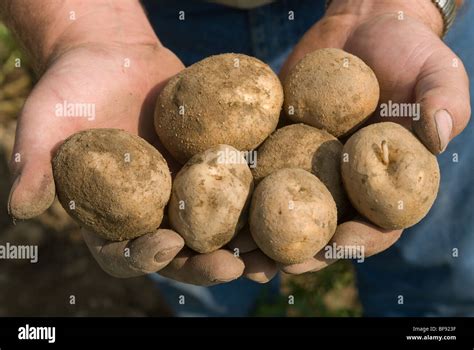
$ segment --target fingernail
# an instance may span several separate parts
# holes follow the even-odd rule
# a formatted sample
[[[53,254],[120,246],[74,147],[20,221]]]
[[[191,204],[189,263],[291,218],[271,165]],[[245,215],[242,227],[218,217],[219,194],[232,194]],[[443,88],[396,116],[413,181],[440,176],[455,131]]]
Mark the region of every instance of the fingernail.
[[[435,119],[439,141],[441,151],[440,153],[444,152],[449,142],[451,133],[452,132],[453,122],[452,118],[447,111],[443,109],[444,110],[438,110],[435,114]]]
[[[168,261],[169,260],[173,258],[178,252],[181,248],[181,247],[182,246],[179,245],[172,247],[159,251],[154,257],[155,262],[159,263]]]
[[[10,191],[7,204],[7,209],[8,215],[14,218],[14,214],[12,210],[12,206],[11,204],[14,193],[16,188],[18,184],[20,179],[20,175],[17,175],[14,179]]]

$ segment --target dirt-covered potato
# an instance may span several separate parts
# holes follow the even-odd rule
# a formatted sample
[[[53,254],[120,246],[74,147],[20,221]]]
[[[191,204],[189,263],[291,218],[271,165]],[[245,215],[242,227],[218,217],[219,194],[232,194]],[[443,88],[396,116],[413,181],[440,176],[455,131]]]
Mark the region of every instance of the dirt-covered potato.
[[[174,179],[168,213],[171,226],[183,237],[188,247],[200,253],[206,253],[214,251],[227,244],[244,225],[247,217],[246,212],[253,186],[253,180],[251,172],[241,152],[229,145],[218,145],[194,156],[187,162]]]
[[[286,168],[275,171],[261,181],[256,188],[252,198],[249,221],[251,234],[259,248],[268,256],[276,261],[286,264],[300,263],[312,257],[327,244],[336,230],[337,220],[337,212],[336,205],[330,193],[323,183],[314,175],[302,169],[296,168]]]
[[[335,201],[337,206],[339,218],[343,217],[348,212],[350,205],[343,186],[340,174],[340,165],[343,146],[339,140],[325,131],[303,124],[294,124],[279,129],[270,136],[258,149],[256,167],[252,168],[252,173],[256,182],[257,183],[274,171],[283,168],[300,168],[310,172],[317,176],[326,186],[329,190]]]
[[[409,131],[398,124],[387,122],[370,125],[358,131],[349,138],[343,149],[342,166],[342,178],[350,200],[355,208],[373,223],[385,229],[398,229],[405,228],[415,225],[426,215],[436,199],[440,180],[439,168],[436,157]]]
[[[157,134],[164,145],[176,159],[183,163],[195,154],[202,152],[219,144],[228,144],[240,150],[252,150],[262,143],[276,127],[283,101],[283,91],[278,78],[268,65],[255,58],[240,54],[229,53],[209,57],[188,67],[169,81],[158,97],[155,113],[155,126]]]
[[[57,151],[53,161],[53,172],[58,198],[65,210],[82,226],[108,240],[118,241],[134,238],[157,230],[163,218],[163,211],[169,199],[171,190],[171,177],[166,161],[154,147],[139,137],[118,129],[90,129],[76,133],[67,139]]]
[[[362,122],[373,113],[377,106],[379,97],[379,84],[373,71],[361,59],[342,50],[333,48],[326,48],[314,51],[303,57],[290,72],[284,83],[284,92],[285,96],[284,109],[287,116],[295,122],[301,122],[326,130],[334,136],[339,137],[346,134]]]

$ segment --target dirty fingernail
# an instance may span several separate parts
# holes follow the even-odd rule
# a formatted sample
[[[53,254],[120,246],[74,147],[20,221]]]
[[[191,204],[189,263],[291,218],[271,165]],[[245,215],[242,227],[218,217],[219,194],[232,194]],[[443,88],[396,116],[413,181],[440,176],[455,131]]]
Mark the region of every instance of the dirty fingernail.
[[[453,122],[451,117],[449,113],[445,110],[440,110],[435,113],[435,121],[437,129],[440,145],[441,152],[444,152],[449,142],[453,126]]]
[[[183,246],[178,245],[177,246],[171,247],[160,251],[155,254],[154,259],[157,263],[165,262],[173,258],[179,251],[182,247]]]
[[[19,182],[21,176],[17,175],[12,183],[8,199],[7,208],[8,214],[14,218],[15,217],[13,212],[12,205],[13,196],[16,188]]]

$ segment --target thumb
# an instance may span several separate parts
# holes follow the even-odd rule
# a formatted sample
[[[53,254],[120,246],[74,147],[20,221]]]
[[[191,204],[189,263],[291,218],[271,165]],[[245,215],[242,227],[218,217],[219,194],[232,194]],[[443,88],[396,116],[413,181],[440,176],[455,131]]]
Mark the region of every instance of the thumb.
[[[39,215],[51,206],[55,197],[55,188],[50,165],[42,159],[34,159],[36,160],[26,161],[20,166],[13,166],[14,178],[8,201],[8,213],[14,219],[24,220],[32,218]],[[21,155],[23,153],[17,152]],[[15,152],[13,157],[15,159]]]
[[[39,108],[35,108],[35,97],[33,92],[20,114],[16,132],[15,143],[10,164],[13,180],[8,201],[8,212],[13,219],[29,219],[42,213],[51,205],[55,197],[55,189],[51,165],[51,153],[60,137],[54,134],[59,132],[48,121],[48,112],[44,110],[44,104]]]
[[[356,219],[356,220],[344,222],[338,226],[334,235],[325,247],[312,258],[299,264],[287,265],[279,265],[282,271],[289,274],[299,274],[318,271],[337,261],[337,259],[331,258],[326,255],[326,247],[337,246],[341,247],[362,248],[363,257],[366,258],[379,253],[385,250],[394,244],[401,236],[403,230],[385,230],[362,220]]]
[[[414,131],[432,153],[437,154],[445,150],[450,140],[459,134],[466,126],[469,120],[471,111],[470,107],[469,84],[467,73],[460,59],[447,47],[443,46],[433,52],[424,63],[418,76],[415,90],[416,100],[421,106],[421,114],[419,120],[413,121],[412,126]]]

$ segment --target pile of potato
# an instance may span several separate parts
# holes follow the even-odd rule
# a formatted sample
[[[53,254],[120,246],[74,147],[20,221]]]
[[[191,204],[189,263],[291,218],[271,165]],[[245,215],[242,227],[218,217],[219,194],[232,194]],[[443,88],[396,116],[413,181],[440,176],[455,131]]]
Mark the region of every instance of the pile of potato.
[[[88,229],[109,240],[131,239],[168,225],[183,237],[188,247],[199,253],[205,254],[229,245],[239,232],[250,232],[257,246],[270,258],[282,264],[299,264],[317,255],[334,236],[337,226],[358,214],[384,229],[399,229],[414,225],[426,215],[436,198],[440,178],[437,160],[410,131],[397,124],[387,122],[370,125],[357,130],[376,109],[379,98],[379,86],[373,71],[359,58],[337,49],[321,49],[307,55],[291,71],[283,84],[268,66],[257,59],[239,54],[225,54],[209,57],[185,69],[169,81],[158,97],[155,113],[155,130],[164,146],[183,166],[172,180],[166,161],[158,151],[143,139],[120,130],[93,129],[80,132],[67,139],[57,152],[52,164],[59,200],[71,216]],[[287,117],[280,120],[282,109]]]

